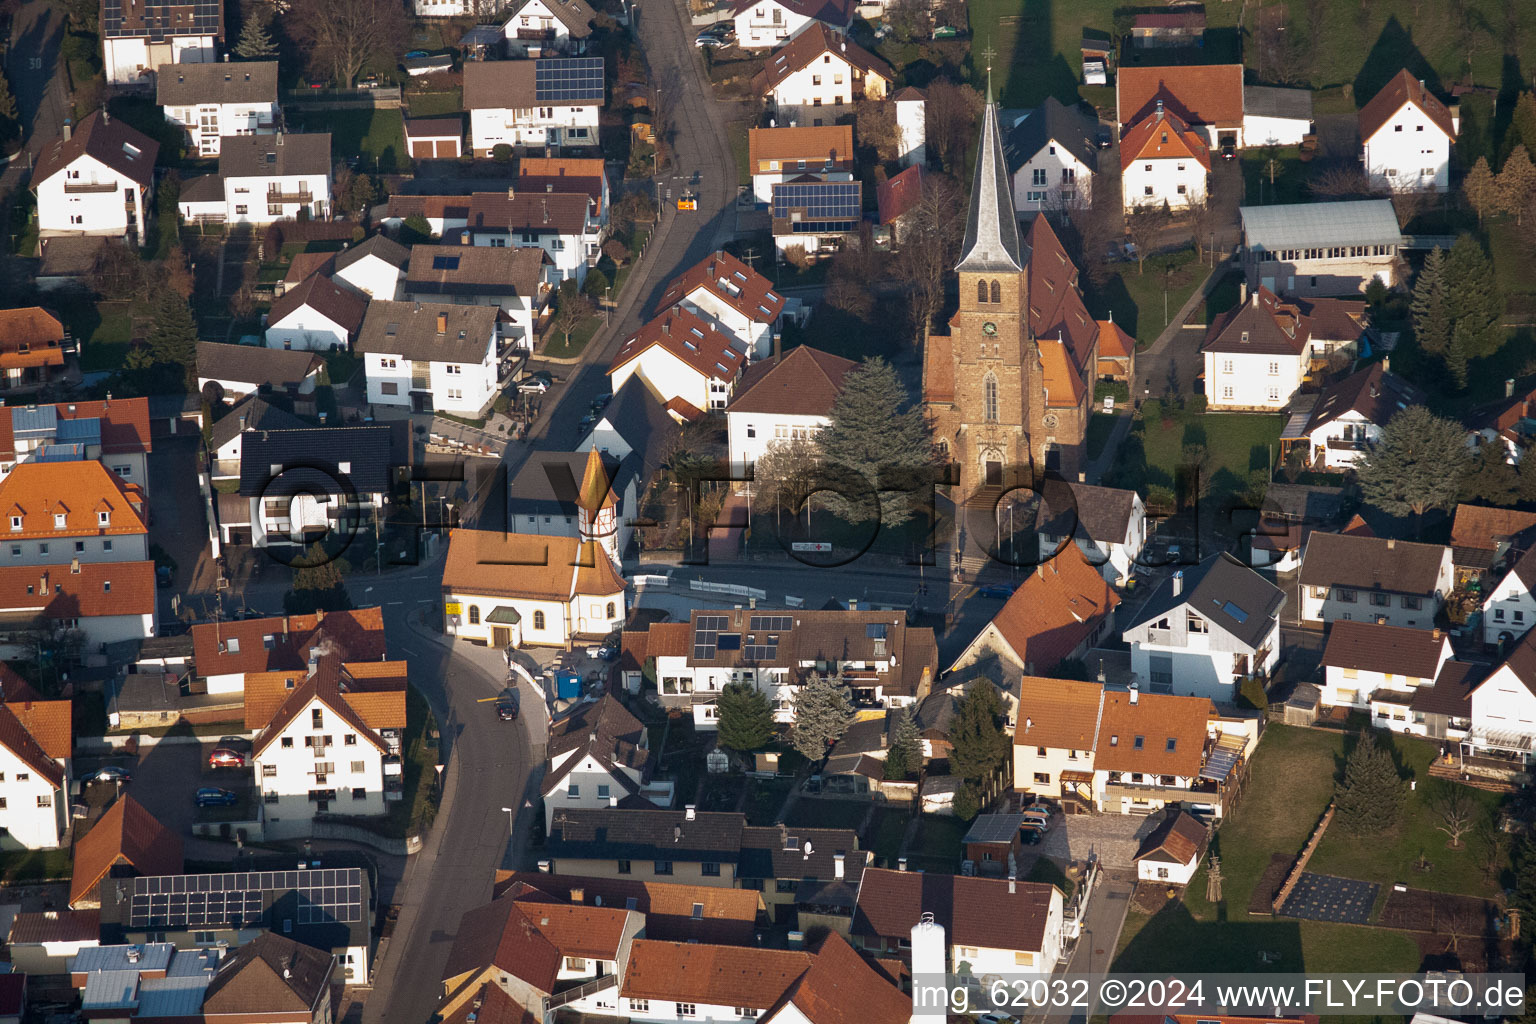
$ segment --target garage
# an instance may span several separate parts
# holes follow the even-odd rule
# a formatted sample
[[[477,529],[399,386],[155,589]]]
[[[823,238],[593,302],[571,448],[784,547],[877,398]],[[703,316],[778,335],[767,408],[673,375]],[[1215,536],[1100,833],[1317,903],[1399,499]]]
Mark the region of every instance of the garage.
[[[461,118],[454,117],[405,119],[404,127],[408,150],[412,159],[456,159],[463,153],[463,123]]]

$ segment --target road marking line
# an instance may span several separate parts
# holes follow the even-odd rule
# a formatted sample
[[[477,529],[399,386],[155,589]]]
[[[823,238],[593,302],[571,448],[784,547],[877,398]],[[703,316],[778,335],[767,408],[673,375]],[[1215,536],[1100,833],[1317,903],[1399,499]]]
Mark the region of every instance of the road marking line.
[[[401,650],[409,656],[414,657],[418,656],[415,651],[407,647],[402,646]]]
[[[395,606],[402,605],[404,602],[400,600],[385,602],[386,606]]]

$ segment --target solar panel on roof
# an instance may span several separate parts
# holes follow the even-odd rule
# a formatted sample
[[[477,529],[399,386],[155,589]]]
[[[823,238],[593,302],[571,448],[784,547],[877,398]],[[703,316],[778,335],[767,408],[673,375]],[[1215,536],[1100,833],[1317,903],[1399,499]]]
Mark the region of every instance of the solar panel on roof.
[[[720,633],[717,639],[717,648],[722,651],[741,649],[741,634],[737,633]]]
[[[433,256],[433,270],[454,270],[459,269],[460,257],[456,255],[449,256],[445,255]]]
[[[887,625],[883,623],[870,623],[866,625],[866,637],[872,639],[884,639],[887,635]]]
[[[724,616],[701,616],[697,620],[695,635],[693,658],[698,659],[711,659],[715,657],[718,633],[728,627],[728,618]]]
[[[1232,602],[1228,601],[1223,603],[1222,610],[1239,624],[1244,623],[1248,616],[1247,612]]]
[[[822,224],[856,222],[860,219],[862,206],[862,185],[858,182],[833,182],[815,181],[778,184],[773,186],[772,199],[773,214],[774,219],[789,219],[792,213],[799,213],[801,223],[818,222]]]
[[[602,57],[590,58],[558,58],[537,60],[535,68],[535,99],[541,103],[601,103],[604,98],[604,66]]]
[[[268,893],[297,892],[299,899],[298,919],[300,924],[340,923],[353,924],[364,921],[362,870],[358,868],[177,876],[155,876],[132,879],[129,926],[133,928],[164,928],[242,926],[260,922]]]
[[[753,615],[750,619],[750,628],[754,630],[788,630],[792,628],[793,620],[791,616]]]

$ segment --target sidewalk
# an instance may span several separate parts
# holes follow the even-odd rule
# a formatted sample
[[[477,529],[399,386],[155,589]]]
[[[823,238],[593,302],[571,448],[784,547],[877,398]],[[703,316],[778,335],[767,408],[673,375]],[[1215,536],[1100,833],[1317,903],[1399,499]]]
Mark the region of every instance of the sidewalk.
[[[1190,296],[1173,317],[1165,328],[1148,348],[1138,354],[1138,363],[1141,357],[1156,355],[1164,351],[1180,333],[1194,312],[1227,273],[1241,268],[1235,260],[1229,259],[1215,266],[1202,283]]]

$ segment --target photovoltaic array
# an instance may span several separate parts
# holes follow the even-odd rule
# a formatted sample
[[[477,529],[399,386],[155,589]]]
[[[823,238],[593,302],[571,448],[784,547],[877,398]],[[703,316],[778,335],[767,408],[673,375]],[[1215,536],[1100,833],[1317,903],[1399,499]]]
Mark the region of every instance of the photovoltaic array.
[[[773,187],[772,201],[773,217],[777,220],[794,219],[793,230],[799,232],[835,231],[850,231],[856,226],[861,216],[862,199],[860,182],[829,182],[817,181],[778,184]]]
[[[129,927],[176,929],[199,927],[244,926],[260,922],[272,894],[297,893],[296,924],[336,923],[359,924],[365,916],[362,868],[343,868],[211,874],[150,876],[132,879]]]
[[[601,103],[604,99],[604,63],[602,58],[554,58],[537,60],[535,68],[535,98],[538,103]]]

